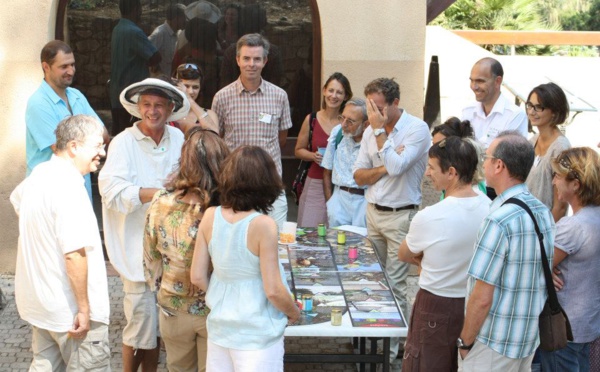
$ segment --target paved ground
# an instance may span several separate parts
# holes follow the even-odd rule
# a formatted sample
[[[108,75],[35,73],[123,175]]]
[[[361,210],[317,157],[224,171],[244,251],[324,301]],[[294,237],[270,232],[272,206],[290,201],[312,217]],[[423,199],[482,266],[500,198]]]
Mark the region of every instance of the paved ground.
[[[0,287],[7,298],[7,306],[0,313],[0,372],[6,372],[27,371],[32,358],[31,347],[31,326],[19,318],[14,299],[14,275],[0,275]],[[121,339],[121,331],[125,324],[122,299],[123,295],[121,282],[119,278],[109,273],[109,290],[111,306],[110,329],[110,338],[112,355],[111,366],[114,371],[122,370]],[[349,338],[290,338],[286,338],[286,351],[291,352],[328,353],[351,353],[352,347]],[[326,370],[353,372],[357,370],[355,364],[338,364],[334,365],[312,364],[286,365],[285,371],[301,371],[306,372]],[[416,284],[417,276],[409,276],[409,298],[412,303],[418,289]],[[165,362],[165,353],[162,351],[159,371],[166,371]]]

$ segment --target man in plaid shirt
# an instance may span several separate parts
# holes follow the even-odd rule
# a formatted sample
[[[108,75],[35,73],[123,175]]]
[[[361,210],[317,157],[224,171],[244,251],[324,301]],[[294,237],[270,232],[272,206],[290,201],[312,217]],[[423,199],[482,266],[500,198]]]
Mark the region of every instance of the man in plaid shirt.
[[[285,91],[273,84],[261,78],[261,73],[266,63],[270,45],[266,39],[259,34],[246,34],[239,39],[236,46],[236,57],[237,63],[240,68],[240,76],[237,80],[221,89],[215,96],[213,100],[212,109],[218,116],[220,133],[231,150],[243,145],[252,145],[261,147],[271,155],[277,167],[278,173],[282,176],[281,148],[285,145],[288,129],[292,126],[288,98]],[[273,209],[269,214],[278,224],[280,228],[287,218],[287,203],[284,191],[273,205]]]
[[[517,198],[526,203],[534,215],[542,233],[545,250],[550,264],[552,263],[554,246],[554,223],[552,215],[546,206],[530,194],[524,182],[534,161],[534,149],[525,138],[515,131],[501,133],[490,145],[484,157],[484,171],[487,184],[495,189],[498,196],[491,205],[491,212],[481,225],[475,245],[475,251],[469,269],[468,300],[464,325],[457,343],[463,363],[463,371],[529,371],[535,350],[539,344],[538,329],[538,319],[548,295],[543,272],[540,248],[533,221],[524,209],[514,204],[501,205],[509,198]]]

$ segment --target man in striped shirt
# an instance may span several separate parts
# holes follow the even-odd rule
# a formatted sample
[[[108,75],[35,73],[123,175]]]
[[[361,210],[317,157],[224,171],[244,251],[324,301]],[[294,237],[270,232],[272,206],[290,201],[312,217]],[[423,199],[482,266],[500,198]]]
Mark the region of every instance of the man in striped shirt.
[[[534,161],[534,150],[531,144],[516,131],[501,132],[486,151],[484,158],[484,171],[487,184],[495,189],[498,196],[491,205],[491,212],[484,220],[479,230],[475,246],[475,251],[469,269],[468,299],[464,325],[457,343],[463,362],[463,371],[529,371],[535,350],[539,344],[538,329],[538,319],[547,297],[547,291],[542,266],[541,252],[533,221],[524,209],[514,204],[503,204],[507,199],[516,198],[524,202],[531,210],[543,235],[544,248],[550,264],[552,263],[554,246],[554,224],[552,215],[546,206],[530,194],[524,182]]]
[[[213,100],[212,109],[218,116],[220,133],[231,150],[243,145],[252,145],[261,147],[271,155],[277,167],[278,173],[282,176],[281,148],[285,145],[288,129],[292,126],[288,98],[285,91],[273,84],[261,78],[261,73],[266,63],[270,45],[266,39],[259,34],[246,34],[239,39],[236,46],[236,57],[237,63],[240,68],[240,76],[237,80],[221,89],[215,96]],[[273,205],[273,209],[269,214],[278,224],[280,228],[287,218],[287,203],[284,191]]]

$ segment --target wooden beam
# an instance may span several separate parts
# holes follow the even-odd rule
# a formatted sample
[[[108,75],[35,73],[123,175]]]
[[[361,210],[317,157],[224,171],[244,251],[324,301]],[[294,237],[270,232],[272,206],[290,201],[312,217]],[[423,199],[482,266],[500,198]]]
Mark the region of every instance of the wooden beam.
[[[476,44],[483,45],[487,44],[508,45],[573,45],[596,46],[600,45],[600,32],[559,31],[509,31],[487,30],[450,30],[455,34],[464,38]]]

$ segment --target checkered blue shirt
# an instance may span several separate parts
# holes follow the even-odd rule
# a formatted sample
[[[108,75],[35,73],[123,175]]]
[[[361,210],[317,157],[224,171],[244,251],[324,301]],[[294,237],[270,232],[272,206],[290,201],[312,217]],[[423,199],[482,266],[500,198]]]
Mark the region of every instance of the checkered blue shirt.
[[[491,308],[477,336],[477,340],[499,353],[510,358],[521,358],[531,355],[539,345],[538,330],[538,319],[547,297],[547,293],[541,260],[541,254],[538,240],[531,217],[520,207],[512,204],[500,205],[509,198],[515,197],[525,202],[533,212],[544,238],[543,243],[551,266],[553,256],[555,227],[552,215],[546,206],[531,195],[524,184],[519,184],[506,190],[493,201],[490,215],[484,219],[479,231],[475,246],[475,252],[468,271],[469,276],[468,293],[471,293],[476,279],[495,286]]]

